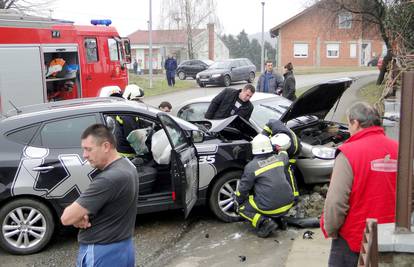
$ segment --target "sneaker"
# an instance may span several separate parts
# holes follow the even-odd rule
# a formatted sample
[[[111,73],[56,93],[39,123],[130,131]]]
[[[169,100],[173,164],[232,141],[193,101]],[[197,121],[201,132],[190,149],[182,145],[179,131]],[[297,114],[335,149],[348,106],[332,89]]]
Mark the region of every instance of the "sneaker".
[[[264,220],[262,224],[258,227],[257,234],[258,237],[264,238],[268,237],[272,232],[278,228],[278,226],[272,219],[268,218],[269,219]]]

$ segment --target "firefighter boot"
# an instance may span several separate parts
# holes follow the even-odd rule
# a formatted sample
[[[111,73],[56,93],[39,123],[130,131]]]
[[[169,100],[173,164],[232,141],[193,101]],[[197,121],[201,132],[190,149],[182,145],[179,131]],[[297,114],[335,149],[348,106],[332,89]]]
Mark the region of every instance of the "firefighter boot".
[[[269,236],[273,231],[277,229],[278,226],[272,219],[268,218],[264,220],[263,221],[261,224],[259,224],[257,231],[257,236],[263,238],[265,238]]]

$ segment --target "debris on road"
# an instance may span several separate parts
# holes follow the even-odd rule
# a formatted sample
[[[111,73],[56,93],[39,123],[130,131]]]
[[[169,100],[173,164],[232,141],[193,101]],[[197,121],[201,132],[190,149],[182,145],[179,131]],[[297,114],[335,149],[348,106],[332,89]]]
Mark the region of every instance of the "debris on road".
[[[246,256],[242,255],[240,257],[239,255],[240,262],[242,262],[246,261]]]
[[[303,239],[313,239],[313,236],[314,232],[309,230],[307,231],[305,231],[303,235]]]

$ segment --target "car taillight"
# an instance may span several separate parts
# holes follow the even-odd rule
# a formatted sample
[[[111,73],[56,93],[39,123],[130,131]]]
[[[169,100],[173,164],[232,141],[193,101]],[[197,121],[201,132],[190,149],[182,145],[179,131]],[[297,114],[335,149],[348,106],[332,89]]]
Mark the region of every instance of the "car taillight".
[[[172,200],[175,201],[176,199],[176,194],[174,190],[172,193]]]

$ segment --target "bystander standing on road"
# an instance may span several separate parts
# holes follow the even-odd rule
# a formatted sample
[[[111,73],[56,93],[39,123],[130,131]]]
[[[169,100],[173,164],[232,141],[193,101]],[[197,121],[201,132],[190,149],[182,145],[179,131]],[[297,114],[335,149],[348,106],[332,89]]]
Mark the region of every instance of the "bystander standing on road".
[[[164,112],[171,112],[172,108],[172,104],[171,106],[170,102],[166,101],[162,101],[164,102],[161,102],[158,108]]]
[[[65,209],[61,217],[62,225],[72,225],[79,228],[78,241],[80,245],[77,261],[77,266],[113,266],[132,267],[135,263],[135,251],[133,238],[136,215],[136,207],[138,191],[138,175],[136,169],[128,159],[119,156],[115,147],[115,140],[109,128],[101,124],[96,124],[87,128],[81,136],[82,142],[83,156],[92,166],[100,171],[94,178],[88,187],[77,200]]]
[[[273,65],[272,61],[268,60],[265,63],[265,72],[261,74],[259,78],[257,83],[256,90],[259,92],[271,93],[280,95],[282,93],[283,85],[283,78],[280,74],[275,72],[273,69]]]
[[[250,100],[255,92],[255,87],[250,84],[246,84],[243,89],[226,88],[213,98],[211,102],[205,115],[205,119],[223,119],[234,115],[238,115],[244,119],[249,120],[254,107]]]
[[[282,93],[282,96],[292,101],[296,99],[295,91],[296,93],[296,81],[293,72],[293,64],[290,62],[284,66],[284,72],[283,77],[284,75],[284,81]]]
[[[177,62],[175,58],[171,56],[168,56],[168,57],[164,64],[164,67],[166,71],[166,76],[168,85],[171,87],[175,86],[175,74],[177,67]]]
[[[365,225],[367,218],[376,218],[379,224],[384,223],[390,223],[395,221],[396,195],[396,180],[398,149],[398,143],[385,135],[378,112],[367,103],[359,102],[350,107],[347,112],[348,125],[351,136],[345,143],[338,148],[330,184],[325,202],[324,211],[321,221],[321,228],[325,236],[333,238],[329,260],[329,266],[357,266],[358,258]]]
[[[138,64],[137,59],[134,59],[133,66],[133,70],[135,75],[136,74],[137,76],[138,72]]]

